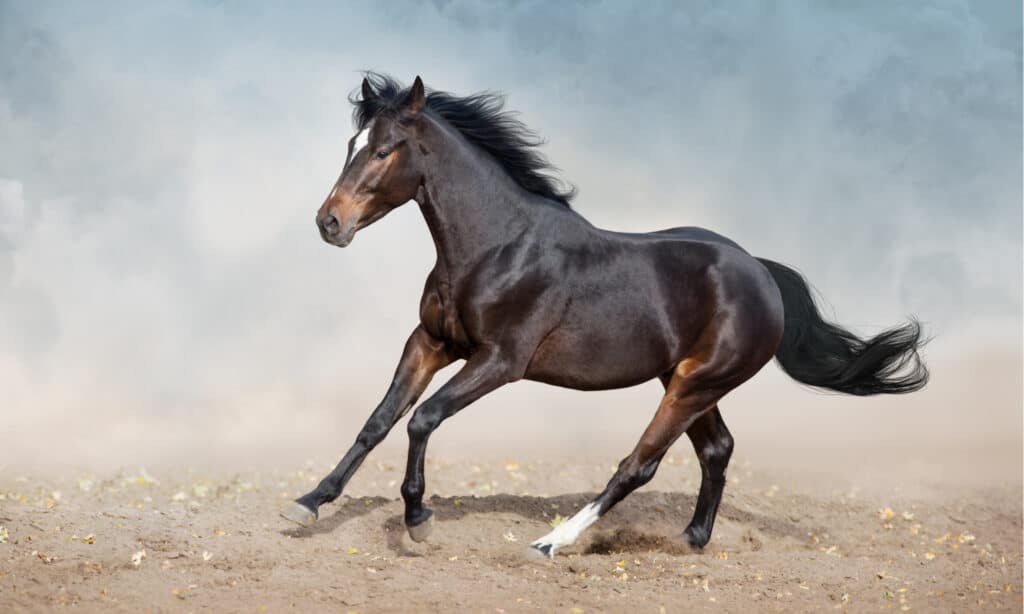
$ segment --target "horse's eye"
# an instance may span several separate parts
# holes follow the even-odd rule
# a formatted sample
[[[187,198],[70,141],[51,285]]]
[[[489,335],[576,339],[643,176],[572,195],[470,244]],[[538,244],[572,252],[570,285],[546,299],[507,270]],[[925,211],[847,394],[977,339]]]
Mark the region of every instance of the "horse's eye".
[[[376,153],[376,158],[378,159],[382,159],[386,158],[389,154],[390,152],[387,150],[381,150]]]

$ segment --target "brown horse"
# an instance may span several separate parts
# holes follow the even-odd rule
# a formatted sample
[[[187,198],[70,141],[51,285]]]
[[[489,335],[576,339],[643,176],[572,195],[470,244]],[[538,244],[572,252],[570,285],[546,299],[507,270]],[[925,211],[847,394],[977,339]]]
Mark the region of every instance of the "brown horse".
[[[350,243],[355,233],[411,199],[418,203],[434,240],[438,258],[423,290],[419,324],[409,337],[390,388],[336,468],[313,490],[295,501],[283,516],[306,526],[316,520],[318,507],[337,498],[361,462],[417,400],[439,368],[463,359],[462,369],[415,410],[408,424],[409,454],[402,490],[408,532],[417,542],[428,536],[432,512],[423,505],[425,452],[429,435],[447,418],[497,388],[523,378],[581,390],[617,389],[660,378],[666,393],[634,450],[622,461],[604,491],[576,515],[531,545],[551,557],[629,493],[650,480],[669,447],[686,432],[702,466],[702,481],[693,518],[684,533],[699,548],[709,541],[734,442],[719,411],[719,399],[754,375],[774,356],[789,375],[808,385],[859,395],[911,392],[925,386],[928,374],[916,351],[923,341],[916,321],[865,340],[822,318],[801,275],[784,265],[751,256],[732,241],[707,230],[687,226],[645,234],[618,233],[594,227],[568,205],[573,194],[555,181],[531,131],[503,110],[500,99],[487,93],[458,97],[442,92],[426,92],[419,77],[409,89],[386,77],[368,73],[354,102],[358,133],[350,142],[347,164],[316,217],[322,240],[342,248]],[[356,139],[365,132],[368,143],[356,148]]]

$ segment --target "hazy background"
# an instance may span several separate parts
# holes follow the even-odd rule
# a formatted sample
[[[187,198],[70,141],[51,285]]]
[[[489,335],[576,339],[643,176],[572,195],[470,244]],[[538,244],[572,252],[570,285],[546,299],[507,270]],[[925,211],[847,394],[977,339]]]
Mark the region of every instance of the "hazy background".
[[[965,474],[978,473],[982,456],[1011,480],[1020,478],[1022,293],[1021,6],[1019,1],[879,3],[559,2],[484,3],[439,0],[421,3],[304,3],[296,10],[245,2],[145,3],[0,3],[0,467],[64,466],[78,468],[206,463],[217,468],[339,458],[387,386],[405,339],[417,322],[419,294],[435,253],[416,204],[400,208],[340,251],[319,240],[313,217],[342,164],[351,126],[347,97],[366,67],[462,94],[489,88],[509,93],[509,106],[549,141],[546,152],[580,190],[575,208],[599,226],[638,231],[689,224],[714,228],[757,254],[797,265],[829,300],[838,320],[866,334],[915,313],[936,338],[926,352],[935,377],[929,390],[908,397],[855,399],[809,393],[770,367],[722,403],[742,455],[814,466],[827,458],[900,467],[958,454]],[[432,441],[432,454],[526,455],[545,449],[619,458],[632,446],[658,402],[658,384],[608,393],[580,393],[523,382],[490,395],[446,424]],[[384,444],[394,451],[405,447],[404,427]]]

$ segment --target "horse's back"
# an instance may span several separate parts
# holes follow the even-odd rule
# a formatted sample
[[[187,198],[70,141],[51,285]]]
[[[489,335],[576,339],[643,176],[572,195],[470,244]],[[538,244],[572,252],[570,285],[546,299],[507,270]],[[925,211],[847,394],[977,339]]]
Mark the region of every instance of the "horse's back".
[[[724,236],[704,228],[692,226],[676,227],[648,233],[649,235],[657,237],[669,237],[683,241],[693,241],[707,243],[726,245],[732,247],[741,251],[746,252],[741,246],[734,241]]]

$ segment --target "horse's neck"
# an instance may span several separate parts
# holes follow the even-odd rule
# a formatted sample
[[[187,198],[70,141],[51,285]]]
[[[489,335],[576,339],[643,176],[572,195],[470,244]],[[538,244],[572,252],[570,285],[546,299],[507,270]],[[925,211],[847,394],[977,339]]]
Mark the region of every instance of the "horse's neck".
[[[498,211],[503,204],[485,194],[463,193],[448,188],[443,181],[435,182],[427,181],[421,189],[420,206],[436,248],[438,267],[452,276],[461,277],[462,272],[470,270],[490,252],[514,240],[529,224],[528,220],[518,214],[513,204],[504,210]]]
[[[527,202],[527,197],[496,162],[435,124],[430,145],[430,165],[417,199],[437,249],[438,265],[452,275],[471,268],[486,254],[511,242],[534,221],[537,205]]]

